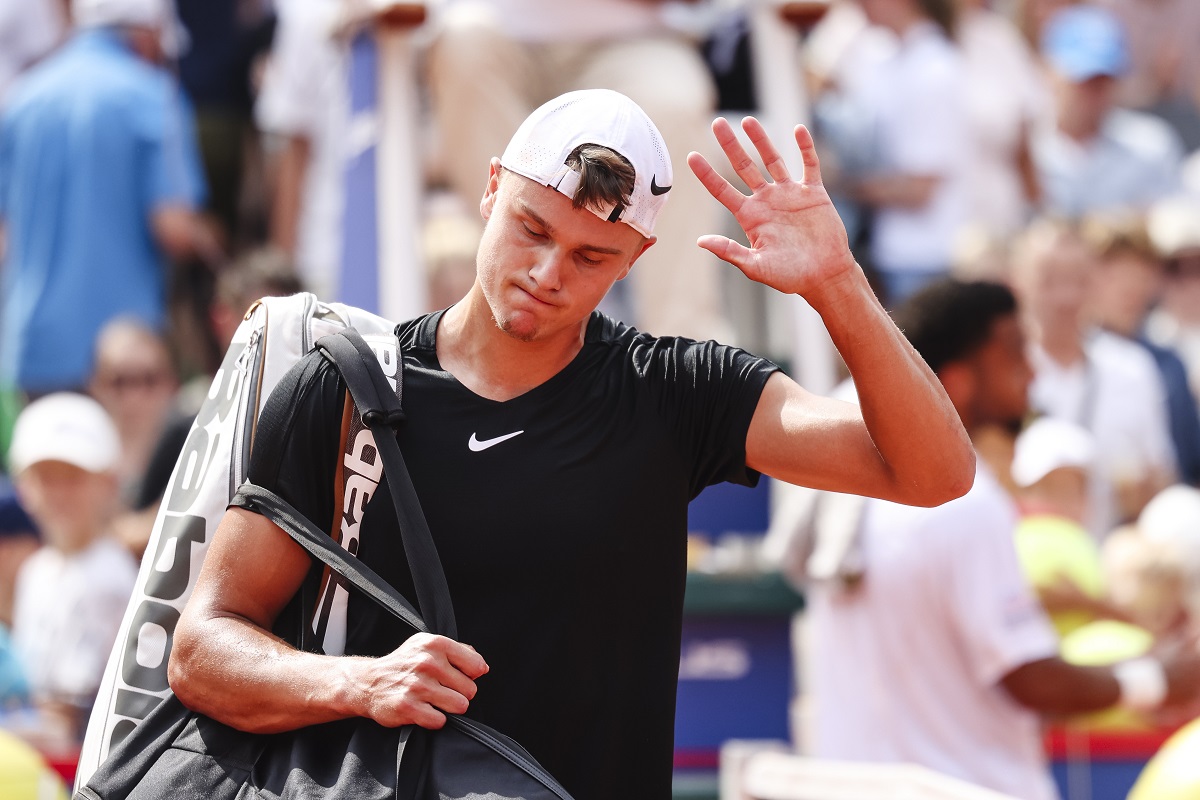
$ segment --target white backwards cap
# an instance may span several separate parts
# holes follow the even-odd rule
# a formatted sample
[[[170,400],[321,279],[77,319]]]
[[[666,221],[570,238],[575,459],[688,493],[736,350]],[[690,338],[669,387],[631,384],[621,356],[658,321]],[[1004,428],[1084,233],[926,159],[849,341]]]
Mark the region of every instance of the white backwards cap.
[[[605,208],[588,207],[598,216],[613,222],[624,222],[645,236],[651,236],[657,216],[665,204],[673,179],[670,159],[661,134],[643,110],[626,96],[612,90],[595,89],[569,92],[546,103],[532,113],[520,126],[500,158],[503,167],[573,198],[581,175],[566,165],[566,159],[579,145],[592,144],[607,147],[624,157],[635,169],[635,181],[628,205]]]

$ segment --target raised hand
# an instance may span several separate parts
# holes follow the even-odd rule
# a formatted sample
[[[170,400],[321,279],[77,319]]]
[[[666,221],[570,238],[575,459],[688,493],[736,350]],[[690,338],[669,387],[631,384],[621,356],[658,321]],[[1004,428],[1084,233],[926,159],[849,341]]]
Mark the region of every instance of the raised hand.
[[[858,269],[850,252],[845,228],[821,182],[819,162],[811,134],[803,125],[795,128],[795,141],[801,152],[804,174],[798,181],[791,177],[784,161],[758,120],[747,116],[741,126],[760,155],[768,176],[764,175],[740,143],[729,121],[720,117],[712,123],[713,132],[737,175],[743,180],[752,193],[747,197],[717,172],[700,153],[693,152],[688,155],[688,164],[711,195],[732,213],[748,237],[749,248],[720,235],[703,235],[696,244],[739,268],[747,277],[783,292],[799,294],[809,299]]]

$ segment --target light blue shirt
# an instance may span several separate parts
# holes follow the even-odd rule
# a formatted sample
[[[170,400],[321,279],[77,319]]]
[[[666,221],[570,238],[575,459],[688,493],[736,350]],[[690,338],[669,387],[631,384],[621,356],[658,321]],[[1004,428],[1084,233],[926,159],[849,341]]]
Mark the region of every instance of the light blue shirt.
[[[1183,147],[1177,135],[1166,123],[1150,115],[1125,109],[1114,109],[1106,118],[1098,135],[1086,144],[1073,140],[1055,127],[1041,129],[1033,139],[1033,155],[1044,196],[1045,210],[1059,216],[1077,218],[1091,213],[1143,211],[1156,201],[1179,190],[1182,167]]]
[[[8,240],[3,269],[3,318],[0,322],[0,381],[31,392],[82,386],[90,375],[95,337],[105,322],[117,316],[132,315],[161,330],[166,320],[166,262],[152,235],[151,212],[167,205],[197,206],[204,193],[191,111],[170,75],[138,59],[113,30],[99,29],[80,32],[57,53],[29,72],[11,91],[0,125],[0,213]]]

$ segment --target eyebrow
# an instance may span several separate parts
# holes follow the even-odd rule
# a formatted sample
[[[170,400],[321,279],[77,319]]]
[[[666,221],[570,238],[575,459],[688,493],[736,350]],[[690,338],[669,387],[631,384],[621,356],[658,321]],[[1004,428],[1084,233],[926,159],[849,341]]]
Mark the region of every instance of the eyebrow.
[[[554,227],[523,202],[518,202],[521,212],[541,227],[548,233],[554,233]],[[618,248],[605,247],[597,245],[583,244],[577,249],[604,254],[613,255],[622,255],[623,251]]]

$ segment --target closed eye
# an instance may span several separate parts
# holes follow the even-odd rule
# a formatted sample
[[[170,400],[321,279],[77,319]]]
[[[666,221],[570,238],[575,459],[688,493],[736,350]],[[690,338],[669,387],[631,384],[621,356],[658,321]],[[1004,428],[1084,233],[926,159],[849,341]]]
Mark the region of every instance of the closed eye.
[[[536,239],[542,239],[546,238],[546,234],[542,231],[531,228],[528,224],[522,223],[525,233],[530,237]]]

